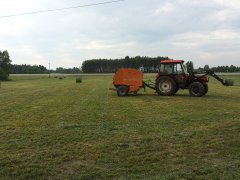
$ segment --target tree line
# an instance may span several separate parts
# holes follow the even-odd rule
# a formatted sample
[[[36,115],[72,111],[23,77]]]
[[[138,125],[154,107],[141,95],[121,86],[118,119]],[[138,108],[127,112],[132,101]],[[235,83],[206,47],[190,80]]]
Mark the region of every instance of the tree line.
[[[154,73],[158,72],[159,68],[160,61],[163,60],[170,59],[167,57],[149,57],[145,56],[141,57],[142,56],[131,57],[127,56],[121,59],[99,59],[87,60],[82,63],[82,67],[80,68],[75,67],[71,68],[67,68],[59,67],[55,70],[49,70],[45,67],[41,65],[32,65],[22,64],[24,65],[11,64],[11,60],[8,51],[0,51],[0,80],[7,80],[10,74],[35,74],[56,73],[72,74],[83,73],[114,73],[120,68],[134,68],[136,69],[143,68],[145,73]],[[229,66],[222,66],[214,67],[210,68],[212,70],[215,72],[240,72],[240,67],[235,66],[231,65]],[[199,70],[204,70],[209,69],[207,65],[203,68],[199,68]]]
[[[210,68],[215,72],[240,72],[240,67],[237,67],[233,65],[229,66],[221,66]]]
[[[202,72],[210,69],[211,70],[214,72],[219,73],[228,73],[228,72],[232,73],[236,72],[240,72],[240,67],[234,66],[235,65],[225,66],[219,66],[210,68],[208,65],[206,65],[202,68],[200,67],[199,66],[198,71]]]
[[[83,62],[82,67],[82,71],[85,73],[114,73],[120,68],[134,68],[136,69],[143,68],[145,73],[154,73],[158,72],[159,68],[160,61],[170,59],[167,57],[155,57],[155,58],[143,56],[145,57],[142,57],[138,56],[130,58],[127,56],[123,59],[99,59],[87,60]],[[240,67],[234,66],[235,65],[225,66],[220,66],[209,68],[208,64],[206,66],[202,68],[200,66],[198,70],[202,71],[210,69],[214,71],[215,72],[240,72]]]
[[[40,74],[49,73],[49,72],[46,67],[45,67],[41,65],[29,65],[25,64],[21,65],[14,64],[10,66],[10,74]]]
[[[11,67],[10,68],[9,73],[12,74],[40,74],[57,73],[72,74],[81,73],[81,71],[80,69],[76,67],[70,68],[65,68],[59,67],[55,69],[57,70],[48,70],[45,66],[39,65],[30,65],[24,64],[20,65],[14,64],[9,66]]]
[[[119,68],[133,68],[137,69],[142,67],[143,69],[144,67],[144,72],[149,73],[153,73],[158,71],[159,67],[159,62],[162,60],[166,60],[170,58],[166,57],[146,57],[148,56],[140,57],[141,56],[132,57],[126,56],[125,58],[121,59],[99,59],[87,60],[83,62],[82,67],[82,71],[85,73],[112,73],[116,72]]]
[[[70,68],[65,68],[59,67],[55,69],[57,70],[52,72],[58,73],[67,74],[75,74],[82,73],[81,69],[76,67]]]

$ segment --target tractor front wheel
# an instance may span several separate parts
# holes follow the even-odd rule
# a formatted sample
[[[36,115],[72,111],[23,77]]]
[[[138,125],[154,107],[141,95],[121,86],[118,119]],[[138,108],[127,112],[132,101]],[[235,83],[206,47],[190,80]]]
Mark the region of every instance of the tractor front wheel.
[[[206,95],[208,92],[208,84],[203,84],[203,85],[205,89],[204,95]]]
[[[176,89],[173,94],[176,94],[178,92],[179,88],[180,87],[176,87]]]
[[[120,86],[117,88],[117,92],[118,96],[126,96],[128,94],[129,90],[130,89],[126,86]]]
[[[167,76],[162,76],[164,77],[159,77],[161,78],[157,81],[156,86],[156,90],[159,95],[166,96],[170,96],[175,94],[176,92],[177,86],[176,88],[176,83],[172,78]]]
[[[199,82],[195,82],[191,83],[189,87],[189,91],[190,95],[196,97],[200,97],[206,94],[206,92],[205,88],[203,84]]]

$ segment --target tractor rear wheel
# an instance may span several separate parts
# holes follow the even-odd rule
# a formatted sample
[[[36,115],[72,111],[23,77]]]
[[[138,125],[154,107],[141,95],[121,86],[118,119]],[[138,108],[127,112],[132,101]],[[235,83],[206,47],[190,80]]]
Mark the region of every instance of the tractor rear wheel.
[[[167,76],[162,76],[164,77],[159,77],[161,78],[157,81],[156,86],[156,90],[159,95],[166,96],[170,96],[175,94],[176,92],[177,86],[176,88],[176,83],[172,78]]]
[[[189,87],[189,91],[190,95],[196,97],[200,97],[206,94],[205,88],[203,84],[199,82],[194,82],[192,83],[191,83]]]
[[[120,86],[117,88],[117,92],[118,96],[126,96],[128,94],[129,90],[130,89],[126,86]]]

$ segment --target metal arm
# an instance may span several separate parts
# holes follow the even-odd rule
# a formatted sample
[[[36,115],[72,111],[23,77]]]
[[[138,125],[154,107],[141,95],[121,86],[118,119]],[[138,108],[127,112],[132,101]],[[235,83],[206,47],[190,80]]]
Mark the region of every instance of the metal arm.
[[[207,70],[206,73],[206,75],[209,75],[213,77],[219,81],[225,86],[233,86],[233,84],[234,84],[232,80],[225,80],[221,78],[217,75],[211,70]]]

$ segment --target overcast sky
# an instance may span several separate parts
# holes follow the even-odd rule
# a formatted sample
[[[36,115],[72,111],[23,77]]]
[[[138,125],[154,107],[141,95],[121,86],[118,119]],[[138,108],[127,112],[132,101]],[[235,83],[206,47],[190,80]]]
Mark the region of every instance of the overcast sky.
[[[233,64],[240,67],[240,0],[127,0],[125,1],[117,3],[53,12],[7,18],[0,18],[0,50],[8,50],[14,64],[40,64],[47,67],[50,59],[52,68],[61,67],[80,67],[84,60],[95,58],[123,58],[126,56],[167,56],[174,59],[192,60],[196,66],[203,66],[208,63],[210,66],[227,65]],[[7,0],[7,1],[1,0],[0,12],[0,16],[19,13],[89,4],[103,2],[107,0]]]

